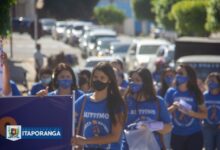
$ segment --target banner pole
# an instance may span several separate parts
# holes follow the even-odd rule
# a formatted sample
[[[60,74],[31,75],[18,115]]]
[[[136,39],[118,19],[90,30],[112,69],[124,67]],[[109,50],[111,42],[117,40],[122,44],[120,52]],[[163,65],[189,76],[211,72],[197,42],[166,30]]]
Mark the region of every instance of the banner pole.
[[[1,57],[2,57],[3,51],[3,41],[1,37],[0,38],[0,97],[3,96],[3,61]]]
[[[76,136],[75,135],[75,90],[73,90],[72,95],[72,111],[73,109],[72,114],[72,137]],[[74,150],[74,144],[72,147],[72,150]]]

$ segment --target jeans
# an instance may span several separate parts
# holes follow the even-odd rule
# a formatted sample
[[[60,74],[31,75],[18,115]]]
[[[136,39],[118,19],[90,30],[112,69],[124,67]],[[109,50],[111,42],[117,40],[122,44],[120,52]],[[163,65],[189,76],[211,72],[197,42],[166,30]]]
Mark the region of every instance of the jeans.
[[[202,131],[201,131],[194,133],[190,135],[184,136],[172,134],[171,137],[171,146],[173,150],[202,150],[203,146],[203,136]]]
[[[217,147],[217,150],[220,150],[220,130],[217,126],[215,127],[209,126],[207,125],[203,127],[204,142],[205,148],[207,150],[215,150]]]

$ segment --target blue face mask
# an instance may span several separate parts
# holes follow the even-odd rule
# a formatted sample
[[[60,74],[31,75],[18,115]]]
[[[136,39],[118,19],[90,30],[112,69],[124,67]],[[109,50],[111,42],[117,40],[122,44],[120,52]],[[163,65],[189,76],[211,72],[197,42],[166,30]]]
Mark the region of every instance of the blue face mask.
[[[213,90],[219,88],[220,86],[220,84],[212,81],[211,80],[208,84],[208,86],[209,90]]]
[[[62,80],[58,80],[58,85],[60,88],[64,88],[65,89],[70,88],[73,82],[72,80],[64,79]]]
[[[140,91],[143,85],[144,84],[139,84],[132,82],[131,82],[129,86],[130,86],[131,91],[134,93],[136,93]]]
[[[167,75],[164,79],[166,83],[166,84],[171,85],[174,79],[174,77],[168,76]]]
[[[188,77],[186,76],[181,75],[177,74],[176,77],[177,86],[185,83],[188,81]]]
[[[51,82],[51,78],[45,78],[47,79],[43,79],[42,78],[41,83],[47,85]]]

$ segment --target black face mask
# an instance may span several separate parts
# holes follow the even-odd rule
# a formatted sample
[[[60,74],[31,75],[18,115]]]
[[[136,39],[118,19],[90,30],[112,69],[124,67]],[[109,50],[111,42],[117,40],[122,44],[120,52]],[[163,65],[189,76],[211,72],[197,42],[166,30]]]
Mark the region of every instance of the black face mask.
[[[98,80],[94,80],[96,81],[93,81],[93,86],[94,90],[100,91],[104,89],[108,86],[108,83],[104,83]]]

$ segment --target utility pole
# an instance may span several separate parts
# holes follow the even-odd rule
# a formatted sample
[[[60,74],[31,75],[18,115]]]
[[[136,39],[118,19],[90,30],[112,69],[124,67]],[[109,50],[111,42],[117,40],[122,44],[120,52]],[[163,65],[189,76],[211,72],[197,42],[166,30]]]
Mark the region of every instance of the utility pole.
[[[44,0],[36,0],[35,7],[34,6],[35,13],[34,28],[34,34],[35,46],[37,44],[38,36],[38,10],[42,9],[44,5]]]

